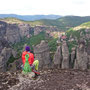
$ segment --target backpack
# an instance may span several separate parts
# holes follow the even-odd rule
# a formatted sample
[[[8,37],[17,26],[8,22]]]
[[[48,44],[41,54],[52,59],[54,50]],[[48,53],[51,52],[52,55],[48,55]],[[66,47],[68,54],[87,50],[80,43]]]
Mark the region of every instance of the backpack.
[[[29,74],[27,73],[32,72],[32,70],[28,61],[29,55],[30,54],[26,54],[25,57],[25,61],[26,59],[24,66],[23,73],[25,74]]]

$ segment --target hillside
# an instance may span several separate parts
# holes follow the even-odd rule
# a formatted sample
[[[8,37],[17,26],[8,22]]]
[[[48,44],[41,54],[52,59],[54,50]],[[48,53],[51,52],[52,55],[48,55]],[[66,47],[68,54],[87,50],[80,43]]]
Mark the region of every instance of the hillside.
[[[90,44],[90,39],[89,41],[90,35],[90,22],[85,22],[87,23],[82,23],[82,24],[76,27],[72,28],[70,28],[70,29],[66,31],[66,34],[68,38],[69,43],[68,41],[68,43],[70,53],[72,48],[77,46],[79,43],[79,42],[83,42],[81,41],[85,42],[85,43],[87,47],[89,42]]]
[[[0,19],[10,23],[27,23],[31,25],[31,26],[42,25],[50,26],[54,26],[60,29],[61,30],[67,30],[73,27],[79,26],[80,24],[90,21],[90,16],[83,17],[75,16],[64,16],[66,17],[62,17],[58,19],[53,20],[49,19],[45,19],[32,21],[26,21],[14,18],[10,18],[12,17],[2,19]]]
[[[73,27],[75,27],[81,25],[82,23],[90,21],[90,17],[89,16],[85,17],[73,16],[64,16],[66,17],[62,17],[58,19],[54,20],[41,20],[37,22],[41,22],[42,24],[50,26],[51,24],[51,26],[55,26],[63,30],[67,30]]]

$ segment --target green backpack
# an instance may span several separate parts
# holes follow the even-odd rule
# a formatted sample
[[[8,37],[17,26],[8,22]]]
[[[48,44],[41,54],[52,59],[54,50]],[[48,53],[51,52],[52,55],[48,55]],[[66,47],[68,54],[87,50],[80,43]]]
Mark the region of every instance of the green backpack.
[[[29,74],[27,73],[32,72],[30,65],[28,61],[29,55],[27,53],[25,56],[25,61],[26,59],[24,66],[23,73],[25,74]]]

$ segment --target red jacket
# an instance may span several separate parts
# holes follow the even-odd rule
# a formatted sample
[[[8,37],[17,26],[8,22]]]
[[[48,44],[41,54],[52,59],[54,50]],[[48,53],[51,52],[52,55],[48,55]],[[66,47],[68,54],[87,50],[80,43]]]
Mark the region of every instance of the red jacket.
[[[25,51],[22,53],[22,61],[24,66],[26,60],[25,59],[25,55],[28,54],[29,54],[29,59],[28,60],[30,65],[32,65],[34,61],[34,55],[32,53]]]

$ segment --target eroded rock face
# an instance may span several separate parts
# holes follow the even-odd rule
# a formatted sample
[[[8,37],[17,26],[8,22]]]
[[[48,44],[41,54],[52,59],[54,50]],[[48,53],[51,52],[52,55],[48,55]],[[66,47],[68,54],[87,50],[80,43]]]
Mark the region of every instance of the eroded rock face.
[[[2,37],[0,37],[0,54],[2,50],[4,47],[10,48],[10,47],[7,41]]]
[[[73,68],[74,66],[74,64],[76,56],[76,48],[72,48],[71,56],[70,59],[71,57],[70,62],[70,68]]]
[[[38,60],[39,60],[39,67],[44,68],[48,68],[50,63],[50,57],[48,44],[44,41],[40,41],[42,42],[34,47],[35,59]]]
[[[2,38],[3,38],[8,41],[8,42],[13,44],[19,42],[20,42],[21,38],[25,36],[28,37],[30,36],[30,33],[34,30],[29,26],[31,25],[25,24],[11,24],[1,21],[0,22],[0,36],[2,36]]]
[[[78,48],[77,49],[76,57],[75,64],[74,68],[77,69],[84,69],[82,70],[87,69],[88,57],[85,47],[83,44],[80,44]]]
[[[54,61],[54,67],[59,68],[61,67],[62,55],[61,51],[61,47],[59,46],[58,45],[57,50],[55,53],[53,63]]]
[[[34,35],[38,35],[40,32],[45,30],[45,28],[40,26],[35,26],[34,29]]]
[[[7,64],[6,66],[6,64],[12,53],[12,52],[11,48],[7,48],[5,46],[0,55],[0,71],[6,71]]]
[[[88,42],[87,48],[88,60],[88,69],[90,69],[90,42]]]
[[[34,35],[36,35],[43,31],[44,31],[48,34],[51,34],[51,32],[58,31],[59,31],[58,28],[52,26],[48,26],[42,25],[40,26],[35,26],[34,29]]]
[[[13,44],[20,41],[20,35],[18,26],[15,24],[8,24],[6,30],[6,39],[9,43],[13,43]]]
[[[63,41],[62,44],[62,58],[63,56],[62,64],[61,68],[64,69],[68,69],[69,67],[69,51],[66,41]]]
[[[30,25],[28,24],[19,24],[18,26],[20,30],[19,30],[21,38],[22,37],[30,35],[29,34]]]

